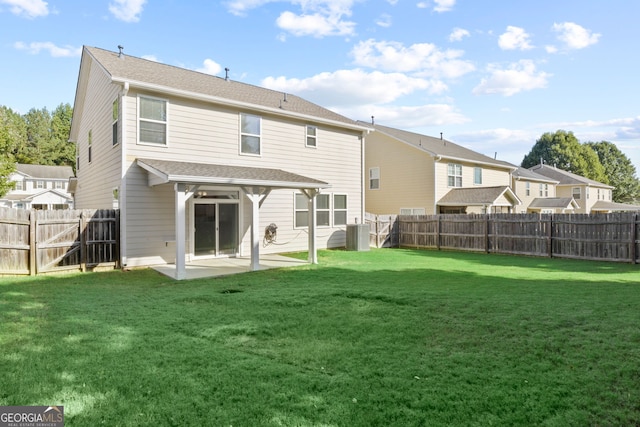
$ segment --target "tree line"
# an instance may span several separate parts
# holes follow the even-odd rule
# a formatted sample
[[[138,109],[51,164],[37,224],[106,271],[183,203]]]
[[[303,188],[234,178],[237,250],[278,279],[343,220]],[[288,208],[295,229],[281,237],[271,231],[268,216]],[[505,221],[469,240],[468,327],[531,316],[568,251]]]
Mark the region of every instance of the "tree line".
[[[75,144],[68,142],[73,110],[70,104],[61,104],[50,113],[46,108],[29,110],[26,114],[22,115],[5,106],[0,106],[0,197],[13,188],[9,178],[10,174],[15,171],[15,163],[51,165],[68,165],[75,169]],[[528,168],[542,162],[593,180],[613,186],[613,200],[622,203],[640,203],[640,181],[637,176],[635,167],[627,156],[612,143],[607,141],[581,143],[572,132],[559,130],[554,133],[546,132],[537,140],[529,153],[524,158],[520,166]]]
[[[640,203],[640,181],[636,174],[636,169],[630,159],[612,143],[607,141],[580,143],[572,132],[559,130],[554,133],[544,133],[536,142],[529,153],[524,157],[521,166],[527,168],[543,163],[615,187],[612,193],[613,201],[621,203]]]
[[[0,197],[12,189],[13,184],[9,181],[9,177],[15,170],[16,163],[50,165],[66,165],[75,168],[75,144],[68,142],[73,110],[70,104],[60,104],[51,113],[45,108],[38,109],[34,108],[22,115],[5,106],[0,106]]]

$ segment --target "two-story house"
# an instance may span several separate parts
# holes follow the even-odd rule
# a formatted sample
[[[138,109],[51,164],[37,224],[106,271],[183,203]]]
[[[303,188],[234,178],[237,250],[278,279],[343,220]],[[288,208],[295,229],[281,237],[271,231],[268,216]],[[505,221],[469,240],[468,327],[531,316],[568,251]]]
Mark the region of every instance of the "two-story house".
[[[70,139],[77,144],[77,186],[75,193],[77,208],[110,208],[117,204],[121,213],[121,262],[124,268],[176,263],[176,279],[185,278],[185,263],[203,258],[249,256],[252,269],[259,269],[259,254],[309,250],[309,262],[317,262],[316,249],[345,246],[347,224],[363,218],[364,137],[370,128],[296,96],[131,56],[92,47],[84,47],[80,65]]]
[[[614,187],[555,167],[544,164],[540,164],[529,168],[531,171],[557,181],[556,188],[556,193],[558,197],[574,199],[577,204],[576,213],[607,213],[617,211],[629,211],[640,210],[640,206],[612,202],[612,191]]]
[[[522,205],[517,206],[514,213],[575,213],[579,206],[572,197],[556,197],[556,187],[559,181],[537,173],[526,168],[518,167],[512,174],[512,189],[522,201]]]
[[[511,188],[511,173],[518,168],[510,164],[478,153],[442,138],[436,138],[416,133],[374,124],[374,131],[366,138],[365,163],[367,178],[365,196],[367,212],[378,214],[404,214],[417,215],[447,213],[512,213],[522,202]]]
[[[16,170],[8,177],[14,184],[14,188],[0,199],[0,206],[10,208],[46,210],[73,209],[74,205],[73,197],[68,190],[69,178],[73,177],[73,169],[69,166],[40,165],[28,164],[16,164]]]

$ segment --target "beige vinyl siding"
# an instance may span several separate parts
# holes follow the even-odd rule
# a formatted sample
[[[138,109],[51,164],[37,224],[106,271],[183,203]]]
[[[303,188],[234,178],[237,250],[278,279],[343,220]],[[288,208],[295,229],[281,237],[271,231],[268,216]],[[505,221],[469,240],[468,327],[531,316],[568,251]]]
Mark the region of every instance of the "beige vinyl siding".
[[[78,180],[78,187],[75,195],[76,209],[109,209],[113,207],[113,189],[120,187],[121,177],[121,156],[120,145],[113,146],[112,141],[112,105],[123,87],[111,83],[100,67],[91,67],[89,71],[86,98],[77,141],[79,152],[80,166],[76,173]],[[92,163],[88,163],[88,132],[92,131]]]
[[[389,137],[378,132],[374,132],[366,137],[365,160],[365,200],[367,212],[377,214],[400,214],[400,209],[409,206],[413,208],[424,208],[427,214],[434,214],[434,197],[433,190],[434,162],[432,156],[418,148]],[[380,170],[380,188],[376,190],[369,190],[369,169],[377,166]]]
[[[309,149],[306,145],[306,121],[290,120],[276,116],[262,115],[262,148],[260,156],[246,156],[239,153],[239,110],[178,98],[168,98],[156,93],[145,93],[151,96],[167,99],[168,143],[166,147],[137,144],[137,105],[139,92],[130,91],[127,97],[127,204],[127,254],[128,266],[175,262],[175,242],[164,243],[175,238],[174,206],[175,196],[172,185],[147,187],[147,173],[134,163],[137,158],[145,158],[280,169],[328,182],[333,186],[322,193],[348,194],[348,222],[352,223],[361,216],[361,198],[360,133],[317,124],[317,148]],[[261,254],[308,249],[308,234],[305,229],[294,229],[294,190],[273,190],[260,209],[260,224],[258,232],[261,238],[270,222],[278,225],[277,243],[260,248]],[[251,205],[240,188],[229,188],[240,193],[241,236],[240,253],[245,256],[250,254]],[[317,244],[319,248],[344,246],[346,242],[346,226],[317,229]],[[187,235],[190,236],[192,203],[187,207]],[[188,252],[192,250],[192,241],[186,244]],[[149,212],[153,212],[153,221],[149,221]]]
[[[512,188],[523,204],[515,206],[515,213],[526,213],[527,209],[534,199],[539,198],[539,188],[540,182],[538,181],[524,179],[516,180],[514,178]],[[556,193],[555,184],[551,183],[543,183],[543,185],[548,185],[548,198],[556,197]],[[526,183],[529,182],[530,188],[530,193],[528,197],[526,194]]]
[[[462,167],[462,188],[483,187],[510,186],[510,173],[509,169],[500,169],[463,161],[459,160],[454,160],[442,159],[435,163],[436,173],[436,200],[440,200],[445,195],[454,187],[448,187],[448,164],[460,164]],[[482,184],[478,185],[474,184],[474,167],[482,167]]]
[[[581,188],[581,199],[576,199],[576,203],[578,204],[578,208],[575,209],[574,213],[589,213],[590,206],[588,204],[586,199],[585,186],[583,185],[558,185],[556,188],[556,193],[557,197],[573,197],[572,188],[577,187]]]

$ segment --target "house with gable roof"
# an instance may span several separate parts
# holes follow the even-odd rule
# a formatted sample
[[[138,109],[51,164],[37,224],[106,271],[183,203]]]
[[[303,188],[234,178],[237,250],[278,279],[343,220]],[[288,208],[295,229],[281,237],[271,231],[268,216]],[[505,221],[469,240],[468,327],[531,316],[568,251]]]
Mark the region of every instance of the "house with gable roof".
[[[190,70],[85,45],[81,59],[70,136],[77,147],[77,183],[75,195],[77,208],[119,208],[121,219],[121,265],[125,268],[175,263],[176,279],[186,278],[186,263],[209,257],[250,257],[250,269],[259,269],[259,254],[309,250],[309,262],[317,262],[316,249],[345,246],[347,224],[363,218],[364,138],[370,128],[296,96]]]
[[[367,177],[365,196],[367,212],[378,214],[404,214],[415,215],[457,213],[512,213],[523,203],[511,187],[511,175],[518,167],[475,152],[445,139],[432,137],[372,123],[374,130],[366,139],[365,162]]]
[[[574,199],[578,206],[575,213],[608,213],[618,211],[635,211],[640,210],[640,206],[613,202],[612,191],[615,187],[551,166],[544,164],[540,164],[529,168],[529,170],[557,181],[556,188],[556,192],[559,197]]]
[[[522,205],[518,206],[515,211],[517,213],[574,213],[580,207],[572,197],[556,197],[556,186],[559,181],[537,173],[529,169],[518,167],[512,174],[512,189],[522,201]]]
[[[69,180],[74,174],[70,166],[24,164],[16,164],[16,170],[8,177],[14,184],[14,188],[0,199],[0,206],[10,208],[46,210],[74,209],[73,195],[69,191]]]

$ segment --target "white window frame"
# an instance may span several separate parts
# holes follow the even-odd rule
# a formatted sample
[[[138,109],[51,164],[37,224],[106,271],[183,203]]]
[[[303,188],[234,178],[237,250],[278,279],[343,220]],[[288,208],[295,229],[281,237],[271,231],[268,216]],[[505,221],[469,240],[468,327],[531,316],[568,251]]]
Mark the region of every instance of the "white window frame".
[[[548,184],[544,184],[544,197],[549,197],[549,186]]]
[[[450,163],[447,166],[447,186],[451,188],[460,188],[463,186],[462,181],[462,164]]]
[[[35,187],[37,189],[46,189],[46,184],[44,180],[36,180]]]
[[[115,146],[119,144],[118,131],[119,108],[119,100],[117,97],[112,104],[112,146]]]
[[[305,143],[306,147],[313,148],[317,148],[317,143],[318,129],[316,126],[310,125],[306,125],[305,128],[305,132],[306,136]],[[310,134],[309,130],[313,128],[313,134]],[[314,142],[310,145],[310,140]]]
[[[474,167],[474,185],[482,185],[482,167]]]
[[[532,183],[528,182],[525,182],[525,194],[526,196],[530,196],[530,184]]]
[[[330,228],[334,226],[333,221],[334,217],[333,200],[334,193],[320,193],[316,195],[316,228]],[[307,222],[308,218],[308,199],[303,193],[297,192],[293,192],[294,216],[293,220],[294,229],[303,229],[308,228],[308,225],[298,225],[297,220],[298,214],[303,213],[305,214],[303,216]],[[321,208],[319,198],[326,198],[327,202],[327,208]],[[321,218],[321,213],[326,213],[327,223],[322,224],[318,222]],[[298,199],[306,201],[303,207],[297,207],[296,200]],[[335,195],[347,195],[342,193],[336,193]],[[345,209],[341,209],[338,211],[348,211]]]
[[[14,190],[18,191],[22,191],[24,190],[23,185],[23,181],[21,180],[17,180],[19,181],[15,181],[15,185]]]
[[[424,208],[401,208],[400,211],[400,215],[426,215],[426,209]]]
[[[168,147],[169,143],[169,114],[170,116],[169,107],[169,102],[167,99],[144,95],[138,95],[137,104],[137,144],[163,148]],[[162,124],[165,126],[164,137],[164,143],[157,143],[146,141],[142,141],[140,137],[141,133],[141,123],[144,122]],[[150,119],[141,117],[142,103],[144,99],[163,102],[165,103],[165,116],[164,120]]]
[[[65,189],[65,182],[61,181],[55,181],[54,184],[54,189]]]
[[[239,154],[244,156],[248,156],[261,157],[262,153],[262,117],[253,114],[245,113],[239,113]],[[259,134],[245,133],[242,130],[242,123],[244,117],[251,117],[258,119]],[[258,138],[258,153],[244,152],[243,149],[243,136]]]
[[[572,187],[572,193],[571,193],[574,200],[581,200],[582,193],[581,188],[582,187]],[[576,192],[577,194],[578,197],[576,197]],[[577,193],[576,191],[577,189]]]
[[[379,190],[380,188],[380,168],[378,167],[373,167],[369,169],[369,189],[372,190]],[[374,183],[376,183],[375,187]]]
[[[332,225],[335,227],[338,226],[346,226],[348,222],[348,195],[345,193],[334,193],[331,198],[332,202],[332,211],[331,216],[333,223]],[[336,197],[344,197],[345,203],[345,208],[336,208]],[[336,221],[336,213],[341,213],[344,212],[344,223]]]

